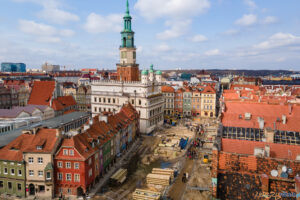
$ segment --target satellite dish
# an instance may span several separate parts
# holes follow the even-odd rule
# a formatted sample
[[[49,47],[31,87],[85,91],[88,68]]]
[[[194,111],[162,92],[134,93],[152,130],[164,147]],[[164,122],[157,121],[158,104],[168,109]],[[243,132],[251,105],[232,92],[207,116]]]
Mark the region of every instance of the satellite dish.
[[[280,176],[283,178],[288,178],[288,174],[286,172],[282,172]]]
[[[282,172],[287,172],[287,167],[285,166],[282,167]]]
[[[271,174],[273,177],[277,177],[278,175],[278,171],[277,170],[273,170],[272,169]]]

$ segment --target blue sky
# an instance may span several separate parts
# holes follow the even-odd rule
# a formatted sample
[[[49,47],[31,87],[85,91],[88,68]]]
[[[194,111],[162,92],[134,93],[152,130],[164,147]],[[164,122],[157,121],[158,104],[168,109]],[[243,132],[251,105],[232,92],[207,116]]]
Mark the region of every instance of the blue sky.
[[[209,69],[214,68],[225,69],[277,69],[300,70],[300,0],[294,0],[146,0],[130,0],[130,7],[133,18],[133,28],[136,33],[135,40],[138,49],[137,58],[141,69],[146,68],[152,63],[159,69],[172,69],[176,68],[191,69]],[[0,62],[25,62],[29,68],[39,68],[46,61],[50,63],[64,65],[69,69],[89,68],[114,69],[119,60],[120,32],[122,28],[122,17],[125,11],[126,0],[24,0],[1,0],[0,15]]]

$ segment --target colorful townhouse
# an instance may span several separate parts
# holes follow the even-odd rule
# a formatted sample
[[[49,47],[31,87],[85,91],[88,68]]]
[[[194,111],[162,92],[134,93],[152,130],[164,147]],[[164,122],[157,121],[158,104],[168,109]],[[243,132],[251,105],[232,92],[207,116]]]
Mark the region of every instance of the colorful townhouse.
[[[175,89],[171,86],[166,85],[162,86],[162,90],[161,88],[164,98],[164,103],[165,101],[164,110],[164,115],[167,116],[173,116],[174,112],[174,105]]]
[[[200,117],[201,113],[201,91],[197,88],[196,87],[193,91],[192,98],[192,103],[191,101],[192,109],[192,116],[196,117]]]
[[[179,89],[175,91],[175,104],[174,102],[175,110],[175,114],[179,116],[182,116],[183,110],[183,94],[184,90],[181,88],[179,88]]]
[[[183,115],[186,116],[191,116],[191,112],[192,108],[191,104],[192,96],[192,91],[190,87],[186,87],[185,89],[184,87],[183,98]]]
[[[216,90],[211,86],[209,85],[204,88],[204,89],[201,93],[201,117],[208,118],[215,118],[216,114]]]
[[[91,188],[99,178],[100,170],[100,155],[101,153],[95,143],[96,141],[89,141],[89,140],[86,134],[79,134],[69,138],[64,138],[60,147],[55,156],[54,161],[55,177],[56,187],[55,192],[56,196],[81,196],[90,190]]]
[[[4,148],[0,149],[0,194],[3,195],[5,194],[22,198],[25,198],[26,196],[25,190],[26,186],[25,173],[25,163],[23,159],[23,146],[19,145],[21,142],[24,136],[20,136],[12,142],[5,146]]]
[[[61,136],[58,129],[34,129],[22,135],[23,136],[22,140],[19,145],[24,145],[23,158],[25,160],[26,176],[26,196],[33,196],[45,198],[54,198],[54,189],[55,185],[54,178],[54,172],[53,159],[61,140]]]

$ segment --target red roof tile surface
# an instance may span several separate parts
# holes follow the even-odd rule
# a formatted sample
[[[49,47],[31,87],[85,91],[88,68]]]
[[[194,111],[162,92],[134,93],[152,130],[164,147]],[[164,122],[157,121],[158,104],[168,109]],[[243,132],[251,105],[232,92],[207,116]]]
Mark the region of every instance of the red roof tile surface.
[[[28,103],[28,104],[37,105],[46,105],[50,106],[50,102],[53,96],[53,93],[55,89],[55,81],[35,81],[32,89]]]
[[[162,92],[169,93],[174,93],[175,91],[175,89],[173,87],[169,86],[162,86],[161,88]]]
[[[291,131],[300,132],[300,128],[299,124],[300,120],[300,106],[286,105],[275,105],[262,103],[230,102],[226,102],[225,105],[226,109],[222,117],[222,122],[223,126],[232,127],[257,128],[259,128],[258,118],[264,118],[264,127],[269,127],[273,129],[274,127],[274,122],[275,122],[277,130],[287,131]],[[251,114],[251,119],[247,121],[244,117],[246,112]],[[282,115],[285,115],[287,120],[286,119],[286,124],[283,124],[282,119]]]
[[[261,142],[251,141],[241,140],[231,139],[227,139],[223,138],[222,141],[222,150],[223,152],[227,152],[241,154],[254,155],[254,151],[255,147],[262,148],[263,148],[267,145],[271,146],[270,147],[270,157],[279,159],[283,159],[296,160],[296,156],[300,154],[300,146],[294,145],[281,144],[271,143]]]

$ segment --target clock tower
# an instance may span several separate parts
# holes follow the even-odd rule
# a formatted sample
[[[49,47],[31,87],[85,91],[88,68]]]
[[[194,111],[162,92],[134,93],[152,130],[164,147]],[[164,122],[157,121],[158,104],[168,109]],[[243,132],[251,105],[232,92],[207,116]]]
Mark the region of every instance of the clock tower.
[[[127,8],[126,13],[123,19],[124,19],[124,29],[121,33],[121,37],[120,56],[120,62],[117,66],[117,79],[120,81],[139,81],[139,66],[136,62],[136,49],[134,43],[134,33],[132,30],[131,23],[132,17],[130,16],[128,0],[127,1]]]

